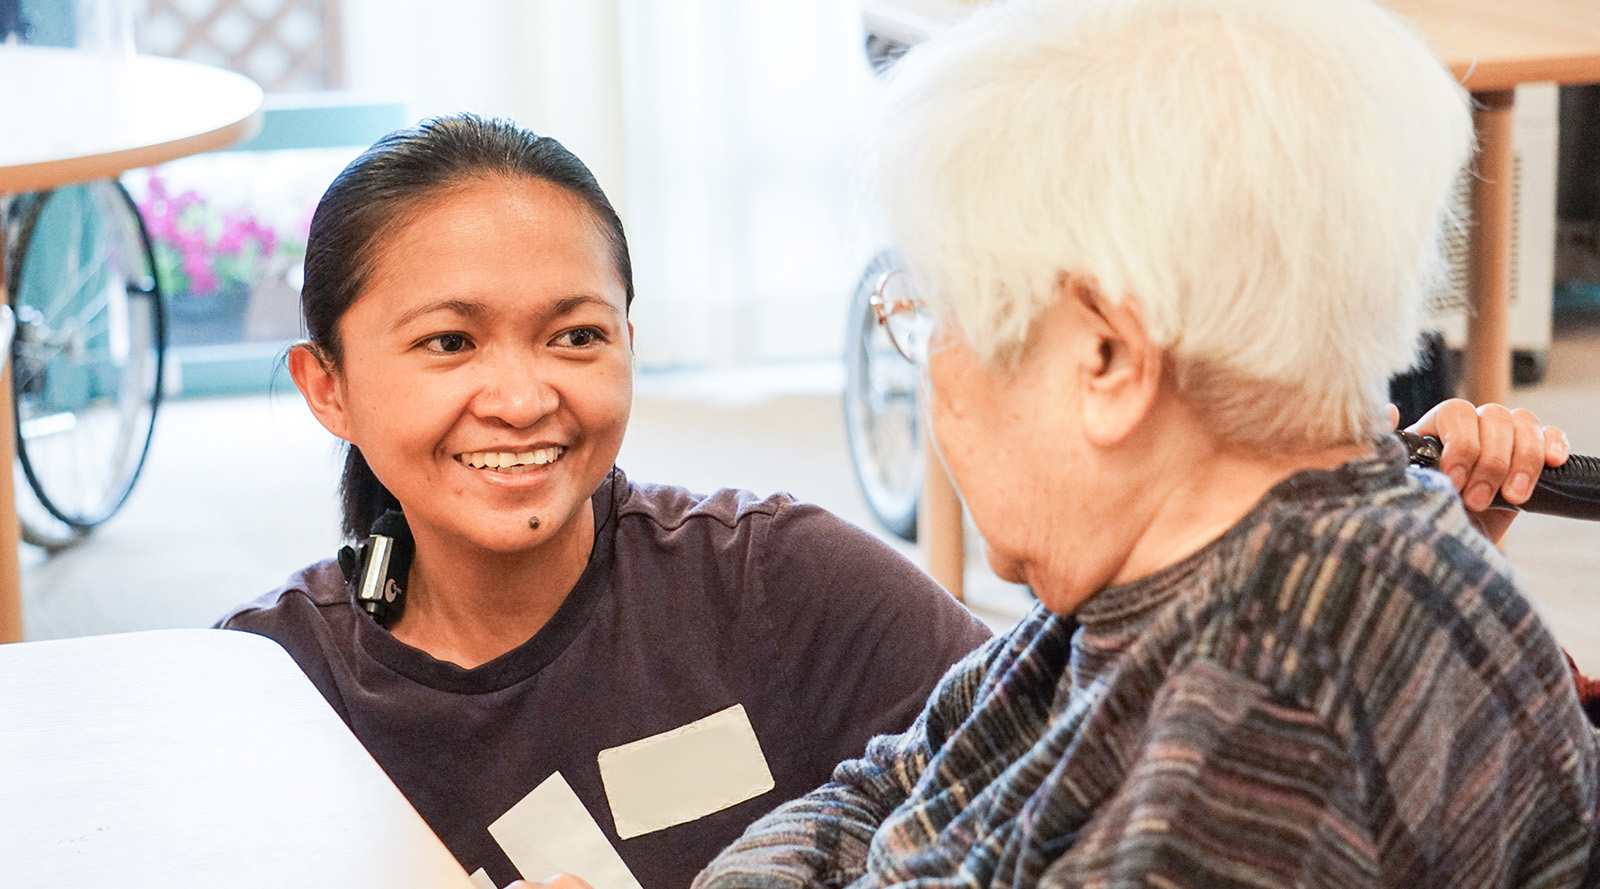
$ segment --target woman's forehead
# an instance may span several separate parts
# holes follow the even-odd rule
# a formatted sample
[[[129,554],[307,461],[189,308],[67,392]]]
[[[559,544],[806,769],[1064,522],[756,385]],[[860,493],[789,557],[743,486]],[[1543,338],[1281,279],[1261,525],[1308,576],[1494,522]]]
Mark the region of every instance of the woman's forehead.
[[[457,177],[419,193],[398,213],[386,232],[379,234],[380,247],[440,224],[444,220],[463,217],[492,216],[498,223],[514,219],[552,230],[574,228],[581,225],[603,235],[598,219],[582,198],[559,185],[537,178],[496,173]]]
[[[542,283],[608,293],[615,289],[619,305],[625,304],[625,290],[617,269],[611,242],[592,210],[579,198],[559,186],[538,180],[496,176],[452,186],[424,199],[375,239],[363,292],[393,288],[447,290],[522,279],[531,289]]]

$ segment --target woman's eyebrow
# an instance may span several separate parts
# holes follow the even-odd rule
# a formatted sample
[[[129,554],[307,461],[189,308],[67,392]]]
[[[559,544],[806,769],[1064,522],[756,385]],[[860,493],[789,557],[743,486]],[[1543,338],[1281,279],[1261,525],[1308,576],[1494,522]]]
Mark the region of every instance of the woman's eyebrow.
[[[418,318],[440,311],[449,312],[468,319],[479,319],[489,315],[491,311],[484,303],[458,298],[448,298],[427,303],[400,314],[391,325],[391,330],[397,331]],[[612,313],[617,313],[617,309],[611,300],[592,294],[581,294],[558,299],[540,314],[547,318],[557,318],[569,315],[587,306],[601,307]]]
[[[439,311],[447,311],[466,318],[478,318],[486,314],[486,308],[480,303],[467,300],[453,298],[430,302],[400,314],[391,325],[391,330],[398,331],[417,318]]]
[[[616,312],[616,308],[612,301],[596,295],[588,294],[582,294],[564,298],[555,302],[548,313],[550,317],[561,317],[572,313],[588,305],[595,305],[612,312]]]

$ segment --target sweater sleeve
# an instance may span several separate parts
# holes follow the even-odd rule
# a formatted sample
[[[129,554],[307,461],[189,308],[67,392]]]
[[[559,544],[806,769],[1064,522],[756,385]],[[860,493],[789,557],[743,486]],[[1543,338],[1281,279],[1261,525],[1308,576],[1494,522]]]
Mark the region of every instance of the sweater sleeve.
[[[948,672],[915,722],[901,734],[876,736],[867,746],[865,756],[838,764],[829,783],[780,807],[755,822],[699,874],[691,889],[800,889],[804,887],[842,887],[865,873],[869,849],[879,826],[910,797],[944,738],[972,712],[973,706],[992,661],[996,642],[973,652]]]
[[[1342,742],[1316,713],[1272,697],[1264,687],[1202,660],[1171,677],[1153,705],[1144,739],[1122,785],[1103,806],[1074,845],[1044,873],[1040,886],[1299,887],[1361,887],[1374,885],[1379,869],[1379,841],[1361,802],[1369,786]]]

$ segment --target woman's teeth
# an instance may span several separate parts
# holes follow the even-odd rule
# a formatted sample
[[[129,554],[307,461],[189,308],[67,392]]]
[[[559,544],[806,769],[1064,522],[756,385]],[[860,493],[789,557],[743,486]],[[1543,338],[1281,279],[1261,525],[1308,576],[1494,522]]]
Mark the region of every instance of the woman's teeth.
[[[567,449],[561,446],[550,447],[520,452],[476,452],[457,455],[456,460],[476,469],[487,469],[515,474],[528,471],[535,467],[555,462]]]

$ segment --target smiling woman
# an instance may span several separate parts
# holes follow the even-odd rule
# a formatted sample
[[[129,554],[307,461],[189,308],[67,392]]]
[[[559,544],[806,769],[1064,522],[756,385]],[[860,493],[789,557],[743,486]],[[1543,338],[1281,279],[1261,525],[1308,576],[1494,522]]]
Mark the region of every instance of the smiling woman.
[[[982,641],[987,631],[929,579],[866,533],[792,498],[724,490],[708,496],[631,482],[614,466],[632,405],[632,277],[622,225],[586,167],[557,143],[499,122],[458,115],[391,134],[351,164],[323,196],[310,230],[302,304],[310,340],[290,351],[289,371],[321,424],[349,445],[343,488],[345,533],[396,568],[382,588],[396,606],[373,617],[358,599],[359,567],[320,562],[221,622],[282,643],[481,886],[575,868],[602,887],[678,888],[761,812],[816,785],[874,734],[904,728],[947,667]]]
[[[376,255],[366,288],[339,322],[344,355],[336,372],[310,344],[291,353],[290,370],[316,416],[331,432],[356,446],[382,484],[402,505],[416,546],[402,614],[390,628],[397,638],[468,668],[492,659],[532,636],[558,608],[586,566],[594,535],[591,496],[610,471],[622,442],[632,395],[627,291],[589,208],[558,185],[492,175],[456,185],[427,204],[424,219],[398,229]],[[511,598],[491,611],[476,606],[489,589]]]

